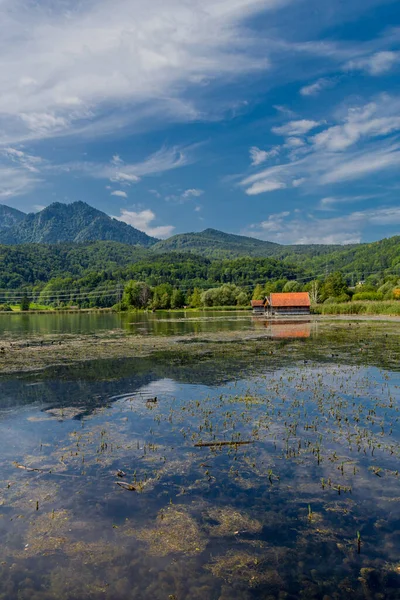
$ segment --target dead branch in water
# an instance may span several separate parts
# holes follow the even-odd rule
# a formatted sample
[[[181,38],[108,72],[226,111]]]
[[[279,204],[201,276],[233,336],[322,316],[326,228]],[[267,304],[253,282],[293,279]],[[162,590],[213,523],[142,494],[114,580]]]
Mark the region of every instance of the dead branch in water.
[[[194,446],[197,447],[207,447],[218,446],[216,447],[225,446],[231,446],[244,445],[254,443],[254,441],[216,441],[214,442],[200,442],[195,444]]]

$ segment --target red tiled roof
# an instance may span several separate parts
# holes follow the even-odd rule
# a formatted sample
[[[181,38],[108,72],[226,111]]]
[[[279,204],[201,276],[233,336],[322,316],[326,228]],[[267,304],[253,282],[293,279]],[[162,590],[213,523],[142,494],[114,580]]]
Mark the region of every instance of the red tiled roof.
[[[254,307],[264,307],[265,303],[265,300],[252,300],[251,302],[251,306]]]
[[[296,293],[270,293],[270,302],[272,307],[310,307],[310,298],[308,292],[298,292]]]

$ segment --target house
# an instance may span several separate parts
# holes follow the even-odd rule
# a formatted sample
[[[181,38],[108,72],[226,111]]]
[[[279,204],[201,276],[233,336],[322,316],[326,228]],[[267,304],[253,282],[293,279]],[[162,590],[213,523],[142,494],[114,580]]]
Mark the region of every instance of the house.
[[[270,293],[269,304],[270,313],[275,316],[298,315],[310,315],[310,298],[308,292],[297,292],[295,293]]]
[[[267,303],[266,299],[262,300],[252,300],[251,303],[252,308],[254,314],[264,314]]]

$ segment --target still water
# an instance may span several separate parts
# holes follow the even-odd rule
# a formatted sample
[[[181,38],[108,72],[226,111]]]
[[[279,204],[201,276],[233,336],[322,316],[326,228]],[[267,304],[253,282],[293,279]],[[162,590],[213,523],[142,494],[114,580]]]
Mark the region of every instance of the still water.
[[[95,361],[78,366],[0,379],[0,598],[9,600],[98,599],[173,600],[290,599],[398,599],[400,595],[400,487],[399,475],[400,425],[399,325],[378,324],[355,335],[347,323],[328,330],[313,328],[300,335],[297,328],[276,326],[272,350],[248,356],[205,356],[201,361],[177,364],[171,356],[133,360]]]
[[[61,313],[37,314],[10,313],[0,314],[0,339],[5,336],[40,335],[65,333],[70,334],[87,334],[122,329],[129,333],[145,335],[180,335],[186,333],[239,330],[250,328],[255,320],[251,312],[247,311],[158,311],[154,313],[139,311],[127,313],[100,312],[84,313]]]

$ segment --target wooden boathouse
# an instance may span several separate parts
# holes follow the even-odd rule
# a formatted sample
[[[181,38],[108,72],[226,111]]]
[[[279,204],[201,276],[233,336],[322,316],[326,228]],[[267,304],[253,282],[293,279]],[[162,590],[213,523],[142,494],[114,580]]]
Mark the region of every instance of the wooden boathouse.
[[[266,310],[267,300],[265,299],[263,300],[252,300],[251,303],[252,308],[254,314],[260,314],[264,315]]]
[[[268,307],[268,312],[272,315],[276,316],[309,315],[311,306],[310,297],[308,292],[297,292],[295,293],[271,293],[269,298]]]
[[[262,300],[252,300],[251,304],[254,314],[266,316],[290,316],[309,315],[311,302],[308,292],[298,292],[294,293],[271,293],[269,297]]]

